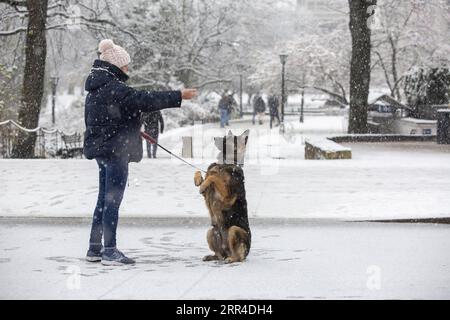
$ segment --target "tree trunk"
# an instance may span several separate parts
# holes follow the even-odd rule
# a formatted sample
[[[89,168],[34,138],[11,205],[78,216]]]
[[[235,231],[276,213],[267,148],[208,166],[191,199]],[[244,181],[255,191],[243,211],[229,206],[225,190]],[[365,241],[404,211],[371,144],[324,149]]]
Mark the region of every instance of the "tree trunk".
[[[38,126],[41,105],[44,89],[44,82],[46,58],[46,24],[48,0],[27,0],[26,3],[29,16],[26,38],[26,45],[25,52],[26,58],[23,83],[22,96],[22,102],[18,116],[19,123],[26,128],[34,128]],[[36,140],[36,134],[20,131],[13,145],[12,156],[15,158],[33,158]]]
[[[397,48],[393,41],[394,40],[391,40],[392,46],[392,70],[394,87],[391,95],[399,101],[401,101],[400,90],[399,91],[398,81],[399,83],[397,68]]]
[[[350,72],[350,98],[349,133],[367,133],[367,111],[370,82],[371,62],[371,32],[368,26],[368,22],[369,14],[368,10],[371,5],[376,5],[376,0],[349,0],[350,14],[350,21],[349,25],[352,39],[352,52]]]

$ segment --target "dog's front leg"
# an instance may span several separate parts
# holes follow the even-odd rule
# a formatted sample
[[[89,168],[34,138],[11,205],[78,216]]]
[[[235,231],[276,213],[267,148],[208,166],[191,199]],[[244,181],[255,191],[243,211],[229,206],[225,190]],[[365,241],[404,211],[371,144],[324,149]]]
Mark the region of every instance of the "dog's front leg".
[[[196,171],[194,177],[194,182],[195,186],[200,186],[202,184],[204,180],[200,171]]]
[[[230,207],[235,203],[237,199],[237,195],[236,194],[231,197],[230,192],[225,182],[221,179],[215,176],[209,176],[203,183],[201,187],[202,189],[204,186],[204,191],[210,185],[213,183],[221,202],[222,201],[226,207]]]
[[[218,179],[214,175],[208,176],[207,175],[205,179],[204,180],[201,174],[201,172],[197,171],[195,174],[194,179],[195,185],[200,187],[199,190],[200,194],[203,194],[206,190],[206,189],[210,187],[211,185],[216,183]]]
[[[214,183],[213,178],[211,175],[210,177],[208,177],[204,180],[201,182],[199,190],[200,194],[203,194],[209,186]]]

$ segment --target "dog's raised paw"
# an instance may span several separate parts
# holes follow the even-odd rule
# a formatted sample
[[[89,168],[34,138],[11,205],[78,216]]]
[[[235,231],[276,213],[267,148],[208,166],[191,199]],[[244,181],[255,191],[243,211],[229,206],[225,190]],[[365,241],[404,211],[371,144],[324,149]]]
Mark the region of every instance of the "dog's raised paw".
[[[203,180],[203,178],[200,171],[196,171],[194,177],[194,183],[196,186],[200,186],[202,184]]]

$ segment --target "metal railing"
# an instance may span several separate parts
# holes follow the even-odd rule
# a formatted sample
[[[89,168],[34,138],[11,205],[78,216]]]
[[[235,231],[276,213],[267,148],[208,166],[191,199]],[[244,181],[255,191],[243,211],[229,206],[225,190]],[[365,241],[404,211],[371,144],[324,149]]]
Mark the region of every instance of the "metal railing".
[[[69,147],[64,143],[63,137],[68,136],[77,135],[81,139],[81,135],[77,133],[72,133],[68,134],[58,129],[49,129],[42,127],[38,127],[33,129],[25,128],[13,120],[8,120],[0,122],[0,158],[10,158],[12,157],[14,142],[17,138],[20,131],[24,132],[31,135],[36,135],[36,140],[34,152],[34,158],[50,158],[63,157]]]

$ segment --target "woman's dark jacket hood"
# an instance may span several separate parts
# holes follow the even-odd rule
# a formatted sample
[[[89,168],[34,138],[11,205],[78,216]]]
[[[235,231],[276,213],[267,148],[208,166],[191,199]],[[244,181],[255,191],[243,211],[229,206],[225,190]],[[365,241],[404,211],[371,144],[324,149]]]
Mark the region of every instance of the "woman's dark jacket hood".
[[[121,69],[105,61],[96,60],[86,81],[85,88],[88,92],[85,105],[85,119],[86,129],[84,143],[84,153],[87,159],[119,157],[134,162],[139,162],[142,158],[143,149],[140,134],[142,112],[151,112],[168,108],[176,108],[181,106],[181,91],[152,92],[136,90],[126,85],[128,77]]]
[[[125,83],[129,78],[120,68],[105,61],[99,60],[95,60],[91,72],[86,80],[85,85],[85,90],[89,92],[93,91],[97,89],[106,84],[115,78]]]

